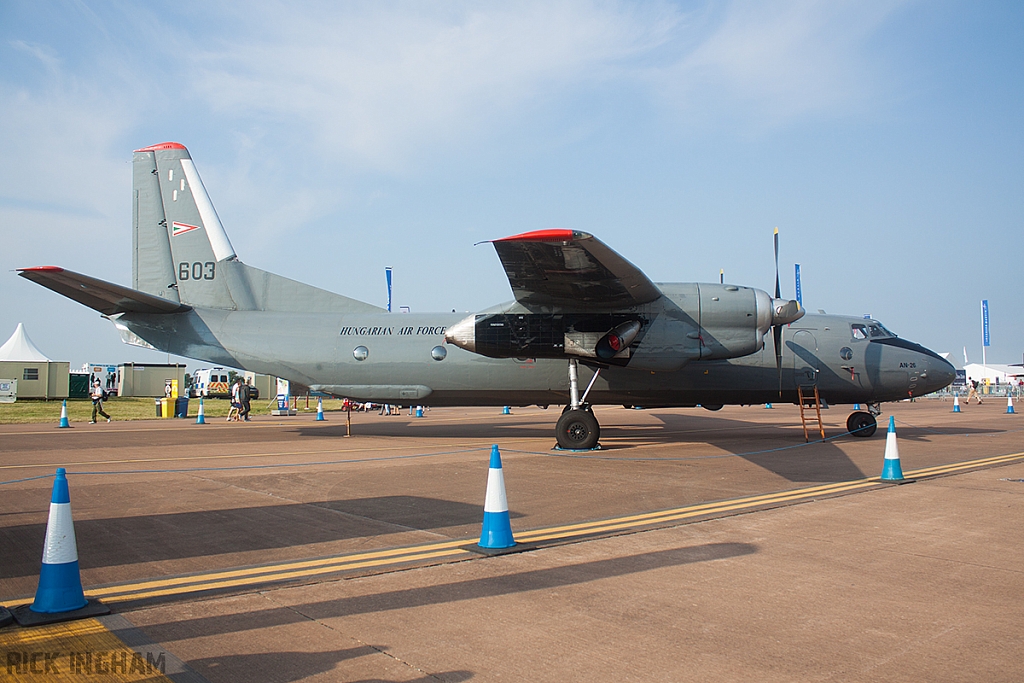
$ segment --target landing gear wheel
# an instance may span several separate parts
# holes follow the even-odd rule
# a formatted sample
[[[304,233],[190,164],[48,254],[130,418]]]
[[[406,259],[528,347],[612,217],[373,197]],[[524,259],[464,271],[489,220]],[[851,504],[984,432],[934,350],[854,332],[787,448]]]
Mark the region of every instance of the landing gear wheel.
[[[569,450],[587,450],[592,449],[597,445],[600,434],[600,427],[598,421],[591,411],[583,409],[567,410],[561,415],[556,427],[556,439],[559,447]]]
[[[853,436],[865,438],[873,435],[878,427],[874,416],[867,412],[858,411],[853,413],[848,417],[847,424],[847,429]]]

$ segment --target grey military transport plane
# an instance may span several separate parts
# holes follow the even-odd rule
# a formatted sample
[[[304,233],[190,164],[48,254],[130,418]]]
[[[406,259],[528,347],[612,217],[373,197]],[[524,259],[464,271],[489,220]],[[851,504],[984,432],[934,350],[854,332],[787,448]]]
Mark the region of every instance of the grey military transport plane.
[[[798,401],[798,388],[816,388],[827,403],[864,403],[870,410],[853,412],[847,423],[851,432],[866,437],[875,432],[879,403],[921,395],[946,386],[954,378],[954,367],[932,351],[893,335],[877,321],[833,315],[806,315],[796,302],[780,298],[777,274],[775,295],[740,285],[694,283],[654,284],[635,266],[587,232],[545,229],[493,241],[516,300],[476,315],[389,313],[381,308],[256,269],[239,261],[186,147],[166,142],[134,152],[133,281],[130,288],[52,266],[20,269],[20,275],[98,311],[115,325],[125,342],[220,365],[284,377],[330,393],[360,400],[437,406],[566,405],[555,432],[562,448],[583,449],[595,446],[601,430],[590,406],[616,404],[651,407],[699,406],[715,411],[723,405]],[[771,330],[771,349],[764,342]]]

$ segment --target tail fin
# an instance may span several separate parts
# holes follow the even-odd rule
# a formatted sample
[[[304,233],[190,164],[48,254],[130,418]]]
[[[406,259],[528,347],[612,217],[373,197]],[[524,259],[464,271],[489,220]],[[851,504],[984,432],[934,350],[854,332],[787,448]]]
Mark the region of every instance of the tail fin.
[[[257,306],[244,283],[235,282],[223,264],[237,258],[186,147],[178,143],[164,143],[135,151],[133,164],[135,209],[135,287],[159,295],[169,289],[176,289],[177,300],[203,307],[253,311]]]
[[[376,307],[247,266],[239,261],[187,149],[179,143],[168,142],[136,150],[134,156],[134,241],[133,284],[136,289],[173,301],[198,307],[234,310],[297,310],[323,312],[381,311]]]

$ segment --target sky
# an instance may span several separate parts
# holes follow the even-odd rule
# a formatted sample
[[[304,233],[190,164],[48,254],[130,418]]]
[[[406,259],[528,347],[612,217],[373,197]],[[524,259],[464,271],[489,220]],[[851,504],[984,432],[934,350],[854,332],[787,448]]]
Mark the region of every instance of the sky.
[[[381,306],[386,304],[385,266],[394,267],[394,304],[418,312],[480,310],[513,297],[493,247],[479,242],[535,229],[566,228],[591,232],[660,282],[726,282],[774,289],[773,228],[780,228],[782,294],[794,297],[793,263],[801,264],[804,305],[810,310],[873,316],[905,339],[978,363],[982,356],[980,301],[987,298],[992,322],[988,362],[1020,363],[1024,357],[1024,237],[1024,3],[963,0],[761,0],[705,2],[215,2],[5,2],[0,13],[0,343],[23,321],[32,340],[52,359],[82,363],[175,362],[174,357],[122,344],[114,327],[98,314],[17,276],[15,268],[52,264],[126,285],[131,283],[131,150],[169,140],[187,145],[240,259],[248,264]]]

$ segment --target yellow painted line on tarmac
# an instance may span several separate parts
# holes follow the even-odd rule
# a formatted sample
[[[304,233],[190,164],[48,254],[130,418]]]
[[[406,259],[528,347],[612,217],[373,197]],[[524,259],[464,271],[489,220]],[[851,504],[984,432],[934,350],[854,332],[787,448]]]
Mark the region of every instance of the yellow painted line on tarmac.
[[[87,590],[86,596],[114,602],[197,593],[204,591],[255,586],[275,581],[304,578],[359,569],[393,566],[416,561],[443,559],[447,561],[465,559],[478,556],[462,547],[472,544],[474,539],[455,539],[400,548],[394,548],[321,558],[144,581]],[[877,477],[826,484],[607,519],[583,522],[518,532],[515,536],[519,542],[563,541],[589,535],[602,534],[664,524],[692,518],[754,509],[762,506],[793,503],[830,495],[874,488],[889,484]],[[981,467],[1003,464],[1024,459],[1024,451],[1015,453],[905,472],[907,478],[921,478]]]
[[[1024,459],[1024,451],[1015,453],[969,461],[921,469],[905,472],[905,476],[912,477],[922,477],[961,471],[974,468],[1012,462],[1016,460]]]
[[[172,681],[164,673],[167,658],[163,652],[145,652],[131,648],[95,618],[34,627],[30,629],[8,629],[0,632],[0,651],[5,654],[0,670],[8,675],[3,680],[35,680],[60,683],[65,682],[92,681],[130,682],[143,681],[158,683]]]
[[[469,551],[456,549],[422,552],[391,558],[339,564],[335,566],[327,566],[295,571],[281,572],[253,577],[208,582],[197,584],[113,595],[106,597],[99,591],[86,591],[87,597],[97,597],[108,603],[142,599],[211,590],[249,586],[259,583],[308,577],[349,570],[391,565],[407,562],[434,559],[445,557],[452,558],[457,556],[470,557],[474,555]],[[464,545],[466,540],[459,543]]]
[[[181,586],[246,577],[264,577],[268,574],[307,569],[316,569],[327,566],[338,566],[350,563],[388,559],[393,562],[404,562],[407,555],[421,552],[425,549],[436,550],[447,550],[467,544],[465,540],[458,540],[429,544],[424,546],[397,548],[331,557],[230,570],[217,571],[195,575],[174,577],[131,584],[94,589],[86,592],[89,596],[104,599],[112,595],[133,591]]]
[[[697,505],[600,521],[596,521],[536,530],[517,534],[517,538],[524,541],[555,540],[583,535],[626,529],[699,516],[746,509],[781,502],[788,502],[878,485],[880,481],[866,479],[781,492],[770,494]]]

